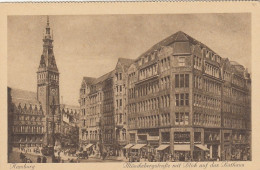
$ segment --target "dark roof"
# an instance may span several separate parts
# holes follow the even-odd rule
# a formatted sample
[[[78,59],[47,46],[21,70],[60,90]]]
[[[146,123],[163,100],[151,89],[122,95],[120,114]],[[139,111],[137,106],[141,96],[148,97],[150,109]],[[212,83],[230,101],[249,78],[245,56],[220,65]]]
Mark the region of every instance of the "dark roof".
[[[98,78],[94,81],[94,84],[96,84],[105,80],[112,77],[115,70],[113,70],[109,72]]]
[[[30,104],[35,105],[40,105],[40,103],[37,99],[37,93],[35,92],[25,90],[10,88],[10,94],[12,102],[16,104],[17,106],[19,103],[23,105],[25,104],[30,105]]]
[[[88,84],[92,84],[96,79],[97,78],[89,77],[83,77],[83,80]]]
[[[153,46],[148,50],[141,55],[136,59],[136,61],[148,54],[156,50],[158,50],[162,47],[164,46],[168,46],[174,43],[175,42],[188,42],[188,41],[193,44],[196,45],[198,44],[204,48],[206,48],[211,51],[215,53],[215,52],[205,45],[195,39],[187,34],[181,31],[179,31],[166,38],[161,41]]]
[[[135,60],[133,59],[123,58],[119,58],[118,60],[118,64],[119,62],[122,66],[124,71],[128,71],[127,70],[130,66],[133,62],[134,63]]]

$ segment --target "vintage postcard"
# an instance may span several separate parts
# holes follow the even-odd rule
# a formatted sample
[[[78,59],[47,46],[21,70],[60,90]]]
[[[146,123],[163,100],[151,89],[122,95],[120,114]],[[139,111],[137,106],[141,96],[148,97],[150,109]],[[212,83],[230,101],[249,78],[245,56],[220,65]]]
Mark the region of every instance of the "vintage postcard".
[[[1,130],[1,169],[56,169],[60,168],[99,169],[105,168],[128,169],[205,169],[209,168],[222,169],[232,168],[237,169],[260,169],[257,164],[259,147],[258,104],[258,76],[260,32],[260,10],[258,2],[217,2],[191,3],[185,2],[159,3],[56,3],[0,4],[1,40]]]

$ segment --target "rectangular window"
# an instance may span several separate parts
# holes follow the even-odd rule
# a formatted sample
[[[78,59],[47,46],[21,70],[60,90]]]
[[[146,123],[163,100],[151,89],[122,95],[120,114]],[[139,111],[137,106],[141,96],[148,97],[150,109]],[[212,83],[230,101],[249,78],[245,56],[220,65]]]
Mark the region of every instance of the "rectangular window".
[[[175,87],[178,88],[179,88],[179,75],[175,75]]]
[[[185,105],[188,106],[189,104],[189,94],[187,92],[185,95]]]
[[[179,106],[179,94],[176,94],[175,96],[176,102],[176,106]]]
[[[180,125],[183,125],[184,121],[184,113],[182,112],[181,111],[179,119]]]
[[[184,94],[180,94],[180,106],[184,106]]]
[[[180,74],[180,88],[184,87],[184,74]]]
[[[175,115],[175,124],[179,124],[179,113],[176,112]]]
[[[185,74],[185,87],[189,87],[189,74]]]
[[[186,112],[185,115],[185,120],[184,124],[187,125],[189,124],[189,113]]]

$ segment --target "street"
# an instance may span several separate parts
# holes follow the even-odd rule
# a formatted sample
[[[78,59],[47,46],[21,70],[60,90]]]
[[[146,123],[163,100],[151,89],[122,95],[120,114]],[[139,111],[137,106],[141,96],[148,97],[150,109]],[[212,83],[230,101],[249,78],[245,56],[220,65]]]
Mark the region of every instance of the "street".
[[[104,160],[102,160],[99,158],[94,157],[90,157],[87,159],[82,159],[78,160],[81,161],[78,163],[95,162],[122,162],[123,160],[124,159],[120,159],[117,157],[109,157]],[[13,151],[10,155],[8,161],[10,163],[22,163],[22,161],[20,159],[20,152]],[[26,157],[32,160],[32,163],[36,163],[37,162],[37,158],[38,156],[30,154],[25,154]],[[52,157],[46,157],[47,159],[47,163],[52,163],[51,158]],[[65,160],[64,163],[69,163],[69,160]],[[73,163],[76,163],[76,159],[75,159]]]

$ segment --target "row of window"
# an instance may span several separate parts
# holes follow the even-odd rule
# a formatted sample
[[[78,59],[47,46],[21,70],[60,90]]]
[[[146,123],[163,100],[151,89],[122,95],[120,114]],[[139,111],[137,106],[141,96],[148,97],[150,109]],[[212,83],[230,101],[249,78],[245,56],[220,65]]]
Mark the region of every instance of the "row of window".
[[[175,115],[175,125],[188,125],[189,123],[189,113],[187,112],[176,112]]]
[[[194,56],[194,68],[200,70],[202,70],[202,59],[199,57],[195,55]]]
[[[104,115],[106,113],[108,113],[113,111],[113,101],[111,100],[109,101],[104,102],[103,107],[103,111]]]
[[[205,73],[214,77],[219,78],[220,78],[220,72],[219,68],[210,64],[206,63],[205,66]]]
[[[43,118],[40,116],[25,116],[15,115],[14,118],[14,120],[25,121],[23,120],[28,121],[42,121]]]
[[[157,66],[157,64],[153,64],[155,65],[152,65],[140,70],[140,72],[139,79],[141,80],[145,79],[154,75],[157,75],[158,71]]]
[[[96,131],[98,130],[94,131],[88,131],[90,132],[86,131],[83,131],[81,137],[82,140],[99,140],[100,132],[101,131]]]
[[[20,126],[13,126],[13,132],[16,133],[43,133],[43,127],[41,126],[33,126],[24,125]]]
[[[194,79],[194,87],[198,89],[202,89],[203,88],[203,84],[202,80],[203,80],[200,76],[196,76],[195,74]]]
[[[130,88],[128,91],[128,96],[130,99],[135,98],[135,88]]]
[[[128,80],[130,84],[134,82],[135,82],[135,78],[136,78],[135,76],[135,72],[133,72],[128,75]]]
[[[232,97],[234,100],[235,101],[246,103],[248,102],[247,99],[247,95],[244,93],[240,91],[233,88],[232,89]]]
[[[137,112],[148,111],[156,109],[159,107],[159,97],[150,99],[140,102],[137,103]]]
[[[38,80],[42,80],[47,79],[47,76],[46,75],[48,74],[44,73],[39,73],[38,75],[37,73],[37,78]],[[57,80],[59,80],[59,76],[54,74],[49,74],[49,80],[59,81]]]
[[[223,95],[227,97],[231,97],[232,95],[231,87],[223,86]]]
[[[138,64],[140,66],[143,64],[149,62],[147,61],[151,61],[154,60],[157,55],[158,55],[157,52],[154,52],[150,55],[148,55],[144,57],[139,59]]]
[[[205,114],[199,113],[194,113],[194,117],[193,115],[194,121],[193,119],[194,125],[199,125],[214,126],[220,126],[221,124],[221,120],[220,116],[214,115]]]
[[[83,119],[83,127],[84,127],[88,125],[89,126],[96,126],[97,120],[99,120],[99,118],[97,117],[93,117],[95,118],[87,118],[87,120]]]
[[[89,107],[89,111],[90,111],[89,115],[95,115],[100,113],[100,109],[101,105],[99,104],[94,106]]]
[[[43,137],[37,136],[33,136],[27,135],[29,136],[14,136],[14,142],[42,142],[43,141]]]
[[[233,76],[232,83],[240,87],[244,87],[245,83],[244,79],[241,77],[234,74]]]
[[[205,96],[198,94],[194,94],[194,106],[198,106],[211,109],[218,110],[220,111],[221,109],[221,100],[216,99],[212,97]]]
[[[137,97],[145,96],[146,95],[155,93],[159,91],[159,82],[157,81],[153,81],[155,82],[152,82],[145,84],[142,85],[137,88]]]
[[[170,57],[167,57],[160,60],[161,69],[162,71],[167,70],[170,68]]]
[[[163,108],[170,107],[170,95],[169,94],[167,95],[161,96],[161,103],[160,107]]]
[[[165,76],[167,77],[164,77],[160,79],[161,89],[166,89],[170,88],[170,76]]]
[[[137,122],[137,127],[150,127],[159,126],[160,123],[158,122],[162,121],[159,116],[160,115],[152,115],[154,116],[150,116],[138,117]],[[165,120],[167,124],[170,124],[170,118],[167,114],[167,119],[166,121],[164,117],[164,122]]]
[[[221,57],[215,54],[211,51],[207,51],[206,54],[206,58],[208,58],[213,61],[215,61],[219,63],[221,62]]]
[[[187,93],[182,93],[180,94],[175,94],[176,107],[177,106],[189,106],[189,94]]]
[[[110,116],[108,117],[103,117],[104,123],[104,125],[112,125],[114,122],[114,118]]]
[[[205,91],[213,93],[219,95],[221,95],[221,84],[217,83],[214,81],[212,81],[208,79],[204,79],[204,87]]]
[[[175,77],[175,88],[188,88],[189,86],[189,74],[176,74]]]
[[[104,100],[111,99],[109,98],[113,97],[113,92],[111,87],[111,90],[108,90],[104,91],[103,95],[104,93]]]
[[[117,73],[115,74],[116,78],[116,81],[121,80],[122,80],[122,73]]]
[[[121,114],[118,114],[114,117],[116,117],[116,122],[114,123],[118,124],[121,124],[126,122],[126,113],[122,114],[124,113],[119,113]]]
[[[246,126],[246,120],[240,119],[234,119],[228,118],[224,118],[224,127],[235,128],[246,128],[247,124]]]
[[[29,106],[31,107],[27,108],[26,103],[22,109],[20,102],[16,111],[15,109],[15,111],[16,113],[21,114],[29,114],[27,115],[37,114],[42,115],[43,113],[42,107],[40,106],[39,110],[37,106],[34,107],[34,110],[31,105]]]
[[[89,97],[89,104],[94,104],[101,101],[102,99],[101,93],[96,93],[98,94],[92,95]]]
[[[231,73],[224,71],[223,74],[223,79],[226,81],[231,82]]]

